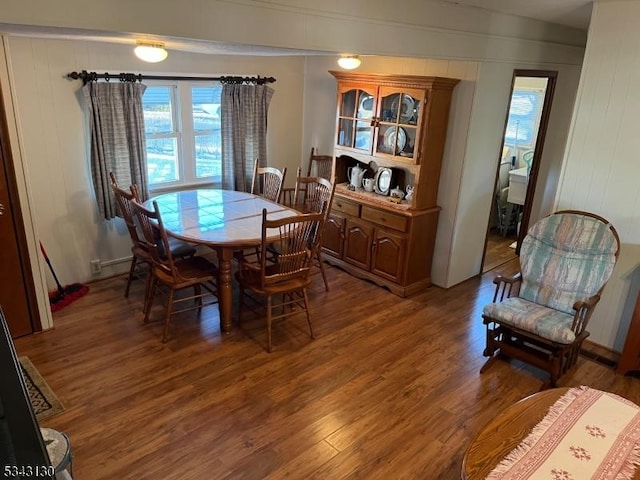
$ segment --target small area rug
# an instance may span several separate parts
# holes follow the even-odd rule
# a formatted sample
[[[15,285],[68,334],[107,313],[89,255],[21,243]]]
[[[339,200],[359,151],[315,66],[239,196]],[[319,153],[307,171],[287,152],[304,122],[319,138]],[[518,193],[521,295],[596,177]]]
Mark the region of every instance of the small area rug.
[[[34,412],[38,421],[45,419],[62,412],[65,408],[27,356],[22,356],[19,359],[23,376],[31,403]]]
[[[531,432],[488,476],[486,480],[515,480],[534,479],[557,480],[628,480],[633,479],[636,467],[640,461],[640,407],[620,396],[586,387],[572,388],[555,403],[540,423],[535,426]]]

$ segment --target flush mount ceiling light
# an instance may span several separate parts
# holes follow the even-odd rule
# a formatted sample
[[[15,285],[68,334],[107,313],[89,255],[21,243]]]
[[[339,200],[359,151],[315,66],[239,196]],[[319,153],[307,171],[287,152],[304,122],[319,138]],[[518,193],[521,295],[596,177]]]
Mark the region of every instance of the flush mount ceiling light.
[[[153,63],[161,62],[167,58],[168,54],[164,47],[164,44],[160,43],[155,43],[138,41],[136,46],[134,50],[135,55],[142,60],[146,62]]]
[[[338,60],[339,66],[345,69],[351,70],[360,67],[361,61],[357,55],[342,55]]]

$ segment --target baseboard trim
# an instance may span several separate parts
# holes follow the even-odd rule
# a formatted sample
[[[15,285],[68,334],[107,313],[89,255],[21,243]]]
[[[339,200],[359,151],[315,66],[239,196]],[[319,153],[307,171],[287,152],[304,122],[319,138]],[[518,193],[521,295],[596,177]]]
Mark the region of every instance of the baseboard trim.
[[[584,340],[580,353],[580,354],[586,357],[611,368],[615,368],[619,361],[620,353],[611,349],[588,340]]]

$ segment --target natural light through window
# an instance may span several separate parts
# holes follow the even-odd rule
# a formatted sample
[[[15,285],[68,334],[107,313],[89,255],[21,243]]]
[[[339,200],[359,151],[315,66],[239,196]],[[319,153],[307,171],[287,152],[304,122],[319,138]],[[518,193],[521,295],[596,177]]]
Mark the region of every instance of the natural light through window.
[[[150,190],[206,183],[219,183],[221,176],[221,154],[220,111],[221,85],[214,82],[200,83],[196,85],[186,82],[164,83],[149,83],[143,97],[143,106],[146,135],[146,141],[148,176]]]
[[[514,89],[511,101],[505,138],[505,143],[522,147],[533,148],[536,140],[537,128],[541,113],[544,96],[544,90],[522,89]]]

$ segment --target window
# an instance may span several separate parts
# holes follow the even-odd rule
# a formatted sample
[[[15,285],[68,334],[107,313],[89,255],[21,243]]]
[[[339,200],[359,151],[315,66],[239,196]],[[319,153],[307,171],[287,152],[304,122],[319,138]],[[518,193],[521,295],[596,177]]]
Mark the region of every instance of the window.
[[[221,85],[213,82],[193,84],[186,82],[165,83],[159,82],[148,82],[143,98],[143,108],[146,136],[146,145],[149,188],[153,190],[202,183],[219,183],[221,179],[221,150],[220,111]]]
[[[544,90],[522,89],[514,89],[511,100],[505,137],[505,143],[522,147],[534,148],[535,144],[544,96]]]

